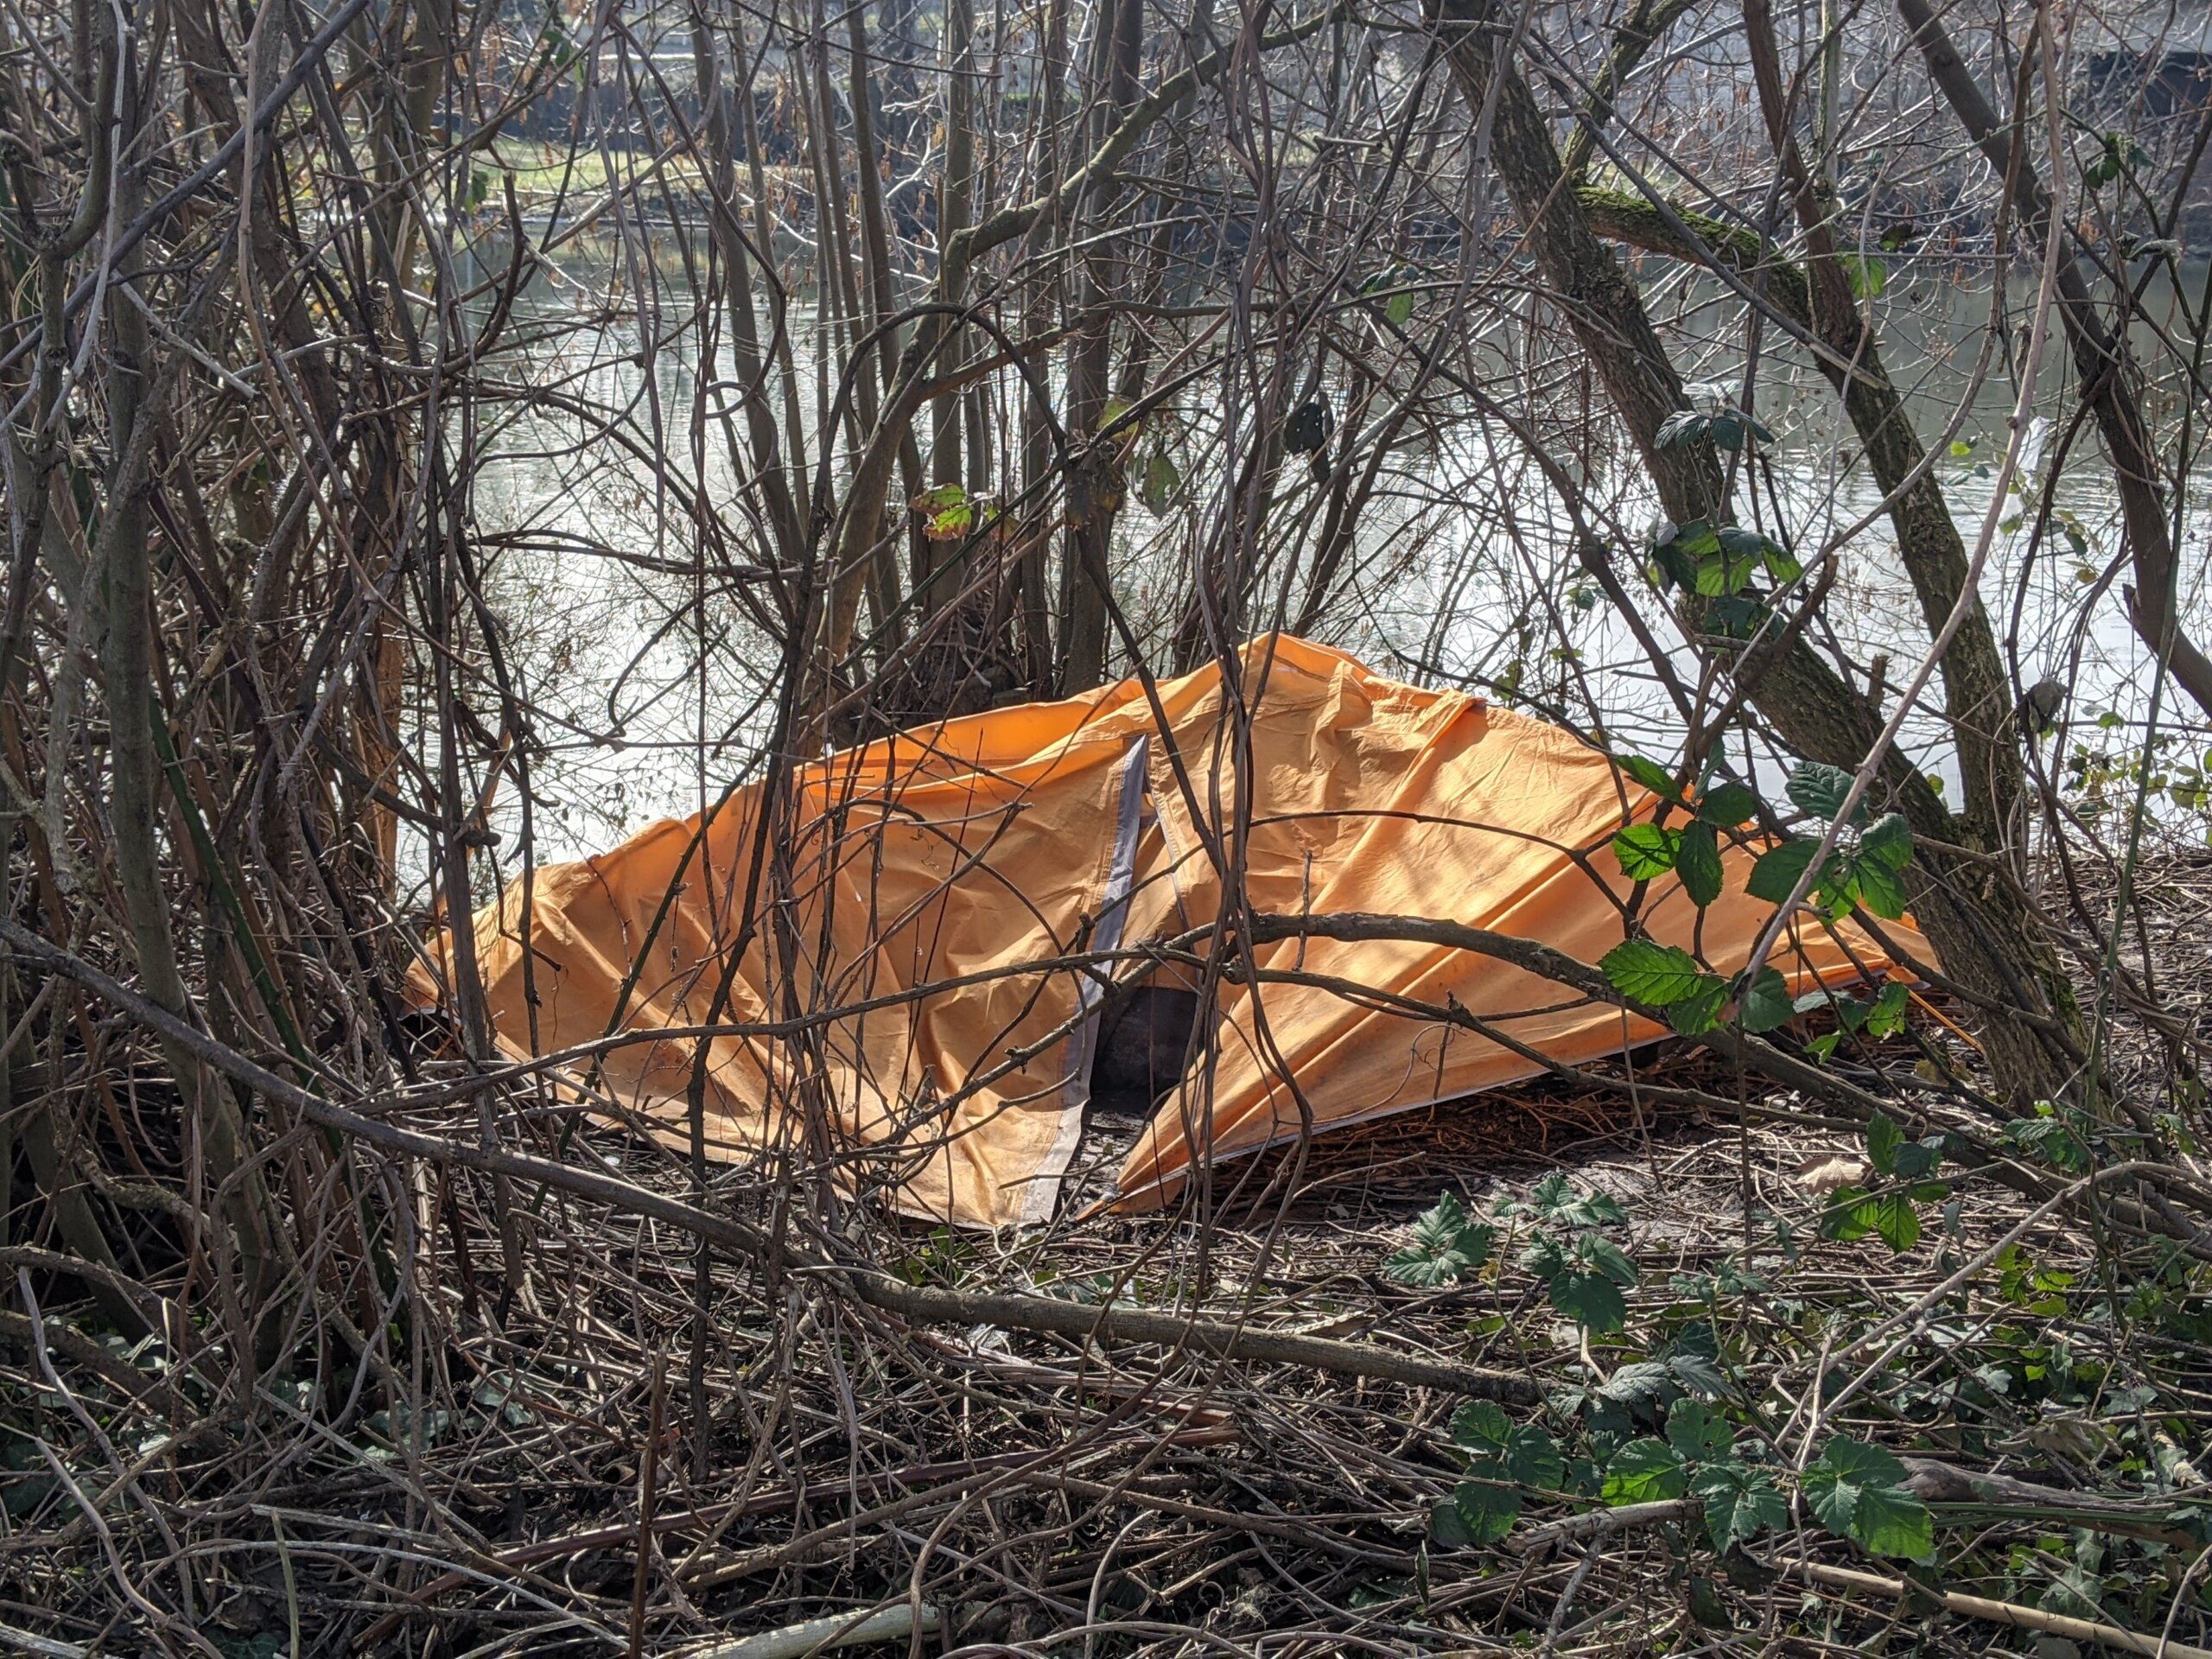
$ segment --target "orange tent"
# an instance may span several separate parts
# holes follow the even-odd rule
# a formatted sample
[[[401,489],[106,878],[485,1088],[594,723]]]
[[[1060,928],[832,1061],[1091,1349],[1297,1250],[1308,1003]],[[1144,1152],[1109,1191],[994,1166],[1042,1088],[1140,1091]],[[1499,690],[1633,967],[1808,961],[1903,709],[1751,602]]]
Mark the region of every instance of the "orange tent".
[[[886,1196],[908,1211],[971,1224],[1013,1224],[1048,1217],[1080,1134],[1103,969],[1125,978],[1150,966],[1141,948],[1209,928],[1223,908],[1217,854],[1240,872],[1243,908],[1285,915],[1376,912],[1448,919],[1542,943],[1589,963],[1626,938],[1631,888],[1607,844],[1625,823],[1652,816],[1656,798],[1570,733],[1465,696],[1390,682],[1336,651],[1280,635],[1247,646],[1230,691],[1219,664],[1157,685],[1158,710],[1134,680],[1060,702],[1009,708],[872,742],[799,768],[763,834],[761,785],[745,786],[704,819],[658,823],[603,855],[533,873],[526,903],[521,881],[474,918],[475,951],[496,1039],[512,1056],[562,1054],[614,1033],[628,1039],[564,1064],[570,1084],[606,1110],[636,1113],[671,1146],[688,1146],[694,1088],[710,1156],[833,1172],[846,1190]],[[1180,1185],[1196,1163],[1528,1077],[1541,1067],[1447,1013],[1454,1007],[1554,1061],[1584,1063],[1664,1034],[1662,1028],[1491,957],[1429,944],[1300,938],[1259,947],[1259,983],[1223,985],[1218,1064],[1160,1105],[1120,1174],[1124,1202],[1155,1202]],[[1739,970],[1773,907],[1743,893],[1751,850],[1725,852],[1726,888],[1702,917],[1671,875],[1649,884],[1637,921],[1656,941],[1692,946],[1721,975]],[[1796,991],[1887,969],[1871,939],[1793,926],[1774,959]]]

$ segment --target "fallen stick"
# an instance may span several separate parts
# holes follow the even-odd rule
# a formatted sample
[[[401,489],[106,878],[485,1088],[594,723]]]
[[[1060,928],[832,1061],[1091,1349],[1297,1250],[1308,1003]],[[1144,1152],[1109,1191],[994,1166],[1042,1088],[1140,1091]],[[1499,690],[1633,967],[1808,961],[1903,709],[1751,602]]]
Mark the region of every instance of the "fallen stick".
[[[1532,1380],[1516,1375],[1413,1355],[1342,1339],[1294,1334],[1136,1309],[1102,1308],[1070,1300],[1004,1293],[966,1293],[912,1285],[877,1272],[836,1268],[855,1295],[873,1306],[928,1324],[988,1325],[1181,1349],[1194,1349],[1246,1362],[1285,1363],[1519,1404],[1535,1404],[1541,1393]]]
[[[1909,1456],[1901,1459],[1908,1473],[1906,1486],[1922,1498],[1941,1519],[1959,1522],[2063,1524],[2162,1544],[2193,1553],[2202,1543],[2197,1535],[2168,1520],[2173,1500],[2156,1508],[2088,1492],[2068,1491],[1999,1474],[1966,1469],[1933,1459]]]
[[[1900,1599],[1911,1592],[1936,1601],[1953,1614],[2071,1640],[2093,1643],[2123,1652],[2151,1656],[2157,1659],[2212,1659],[2212,1650],[2090,1620],[1955,1592],[1943,1592],[1897,1579],[1813,1562],[1800,1562],[1796,1568],[1811,1581],[1841,1589],[1854,1589]]]
[[[804,1656],[836,1648],[906,1639],[916,1632],[918,1626],[912,1605],[902,1601],[861,1617],[840,1615],[810,1620],[729,1642],[688,1650],[682,1659],[802,1659]],[[918,1629],[922,1634],[933,1634],[941,1625],[941,1618],[933,1605],[923,1604]]]
[[[36,1656],[41,1659],[92,1659],[92,1649],[82,1646],[44,1637],[0,1624],[0,1649]]]
[[[1527,1529],[1512,1540],[1512,1547],[1517,1554],[1534,1556],[1562,1543],[1582,1542],[1641,1527],[1700,1517],[1703,1510],[1703,1499],[1693,1496],[1678,1498],[1655,1500],[1586,1511]]]
[[[970,1294],[916,1287],[876,1271],[795,1254],[760,1230],[610,1174],[539,1156],[454,1141],[404,1128],[336,1103],[275,1073],[18,924],[0,917],[0,938],[16,955],[71,978],[149,1030],[182,1046],[210,1066],[321,1127],[425,1162],[472,1168],[573,1193],[622,1213],[657,1220],[755,1261],[821,1279],[857,1301],[926,1324],[973,1325],[1204,1351],[1235,1360],[1286,1363],[1520,1404],[1535,1404],[1541,1391],[1529,1376],[1398,1352],[1361,1343],[1256,1330],[1249,1325],[1009,1293]]]
[[[804,1499],[849,1501],[866,1491],[887,1486],[961,1483],[1026,1467],[1049,1453],[1042,1449],[1011,1452],[978,1459],[925,1465],[815,1486],[805,1491],[785,1490],[653,1516],[651,1525],[654,1535],[691,1530],[710,1530],[733,1522],[792,1509]],[[478,1558],[474,1564],[479,1573],[515,1572],[551,1560],[564,1560],[596,1550],[619,1548],[637,1537],[638,1526],[626,1522],[515,1545]],[[413,1610],[472,1581],[469,1573],[451,1570],[405,1593],[399,1606],[392,1608],[355,1640],[358,1650],[371,1649]],[[1235,1443],[1239,1437],[1235,1429],[1217,1425],[1166,1436],[1135,1435],[1079,1449],[1087,1452],[1156,1446],[1197,1446]]]

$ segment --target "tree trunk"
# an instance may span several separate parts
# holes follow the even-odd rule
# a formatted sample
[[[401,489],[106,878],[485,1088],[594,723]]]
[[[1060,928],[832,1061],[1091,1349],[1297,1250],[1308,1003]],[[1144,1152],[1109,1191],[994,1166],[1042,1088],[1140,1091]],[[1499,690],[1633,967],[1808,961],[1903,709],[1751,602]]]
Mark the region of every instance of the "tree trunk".
[[[2212,715],[2212,662],[2181,627],[2178,607],[2178,567],[2158,461],[2143,413],[2146,390],[2126,336],[2126,315],[2113,327],[2100,317],[2087,281],[2069,245],[2057,253],[2058,307],[2082,386],[2110,460],[2137,580],[2126,594],[2131,625],[2202,711]],[[2024,150],[2015,156],[2007,132],[1925,0],[1898,0],[1900,12],[1927,61],[1932,79],[1999,175],[2017,178],[2012,200],[2030,242],[2039,248],[2051,238],[2053,202]]]
[[[1549,130],[1524,79],[1497,55],[1504,31],[1489,0],[1427,0],[1471,111],[1491,111],[1491,151],[1497,175],[1526,230],[1527,247],[1638,448],[1667,513],[1676,521],[1732,518],[1718,461],[1705,446],[1659,447],[1659,425],[1684,403],[1681,383],[1622,263],[1594,230],[1578,195],[1567,185]],[[1978,858],[1957,858],[1929,843],[1955,844],[1961,829],[1924,779],[1893,748],[1884,757],[1881,784],[1921,839],[1910,876],[1915,918],[1935,948],[1945,975],[1968,995],[2014,1014],[1980,1010],[1980,1037],[1999,1092],[2016,1103],[2075,1092],[2086,1045],[2072,988],[2017,889]],[[1801,639],[1760,667],[1752,701],[1787,743],[1807,758],[1855,768],[1872,749],[1881,724],[1877,710]],[[1698,632],[1699,601],[1684,598],[1685,627]]]

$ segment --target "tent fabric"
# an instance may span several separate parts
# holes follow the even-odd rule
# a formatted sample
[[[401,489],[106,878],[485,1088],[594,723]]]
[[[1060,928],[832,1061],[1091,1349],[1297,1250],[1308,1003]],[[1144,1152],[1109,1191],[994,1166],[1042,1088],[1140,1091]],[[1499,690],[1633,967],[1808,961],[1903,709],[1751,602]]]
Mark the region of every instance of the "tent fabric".
[[[1007,708],[870,742],[798,768],[779,802],[752,783],[702,817],[655,824],[603,855],[538,869],[474,917],[474,948],[496,1042],[513,1057],[562,1054],[617,1032],[636,1039],[566,1065],[581,1098],[632,1112],[671,1147],[688,1147],[694,1085],[709,1156],[833,1175],[842,1186],[949,1222],[998,1227],[1048,1217],[1080,1135],[1100,999],[1099,957],[1122,978],[1146,969],[1141,948],[1211,926],[1225,900],[1217,852],[1242,874],[1235,904],[1249,913],[1380,912],[1450,919],[1535,941],[1592,963],[1627,936],[1632,888],[1607,846],[1625,823],[1653,815],[1656,798],[1573,734],[1462,694],[1394,683],[1334,649],[1277,635],[1247,645],[1227,682],[1219,664],[1155,686],[1159,709],[1134,680],[1064,702]],[[1158,1204],[1218,1160],[1313,1132],[1456,1098],[1535,1075],[1541,1065],[1434,1012],[1456,1007],[1558,1063],[1586,1063],[1664,1035],[1664,1029],[1491,957],[1426,944],[1300,938],[1260,946],[1255,984],[1221,984],[1217,1058],[1162,1103],[1119,1175],[1124,1205]],[[1716,972],[1740,970],[1773,908],[1743,892],[1753,851],[1727,849],[1725,891],[1702,916],[1671,875],[1648,884],[1636,924],[1659,942],[1696,947]],[[1789,929],[1772,960],[1796,991],[1885,973],[1891,965],[1872,938],[1851,927]],[[414,988],[425,1002],[439,994],[428,971]],[[1926,960],[1909,925],[1891,936]],[[675,1033],[712,1021],[709,1039]]]

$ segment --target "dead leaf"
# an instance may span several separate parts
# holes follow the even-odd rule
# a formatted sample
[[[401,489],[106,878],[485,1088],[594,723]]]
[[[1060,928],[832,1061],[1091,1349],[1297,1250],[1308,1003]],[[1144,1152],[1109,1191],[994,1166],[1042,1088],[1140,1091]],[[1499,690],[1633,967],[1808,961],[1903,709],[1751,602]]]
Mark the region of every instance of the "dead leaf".
[[[1797,1185],[1813,1194],[1824,1195],[1844,1187],[1860,1185],[1867,1179],[1867,1166],[1860,1160],[1840,1154],[1819,1154],[1802,1164],[1794,1178]]]

